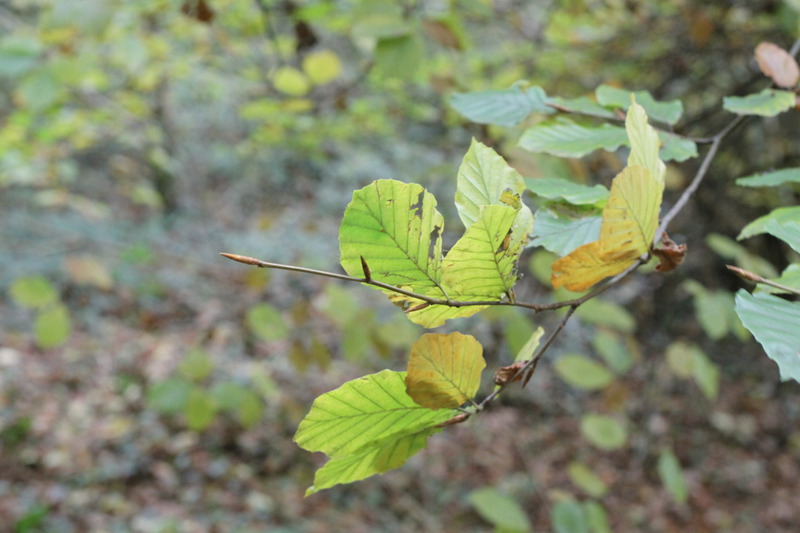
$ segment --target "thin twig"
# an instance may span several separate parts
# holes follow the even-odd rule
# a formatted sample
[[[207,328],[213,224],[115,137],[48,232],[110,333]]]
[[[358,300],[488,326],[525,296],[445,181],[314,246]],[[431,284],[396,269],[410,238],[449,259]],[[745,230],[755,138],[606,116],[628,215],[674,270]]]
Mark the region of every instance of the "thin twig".
[[[739,115],[724,127],[720,132],[713,136],[713,140],[709,149],[691,183],[683,192],[678,200],[664,216],[654,238],[654,246],[658,242],[670,223],[674,218],[685,206],[688,201],[695,192],[705,177],[722,141],[745,117],[744,115]]]
[[[491,401],[507,387],[516,380],[535,368],[539,361],[555,340],[580,304],[581,303],[570,305],[565,315],[560,322],[547,339],[540,347],[527,363],[523,366],[504,383],[498,387],[477,405],[479,411],[486,407]]]
[[[494,300],[480,301],[461,301],[435,298],[422,294],[400,288],[396,286],[375,280],[371,276],[362,278],[325,271],[296,266],[263,261],[252,257],[226,253],[219,254],[234,261],[263,268],[272,268],[309,274],[365,284],[377,287],[410,297],[432,305],[440,305],[457,308],[475,306],[514,306],[527,308],[539,312],[546,309],[554,309],[559,307],[521,302],[499,301]],[[362,266],[366,265],[365,261]]]

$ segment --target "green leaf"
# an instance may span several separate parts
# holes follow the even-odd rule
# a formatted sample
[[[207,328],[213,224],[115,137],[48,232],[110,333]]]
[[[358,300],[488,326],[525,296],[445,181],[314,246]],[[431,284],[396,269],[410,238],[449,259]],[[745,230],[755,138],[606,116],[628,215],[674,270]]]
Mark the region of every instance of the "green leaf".
[[[694,354],[693,369],[693,376],[695,381],[707,399],[712,401],[717,398],[719,389],[719,380],[720,374],[719,367],[711,361],[705,353],[699,350]]]
[[[595,127],[579,125],[567,119],[562,118],[556,121],[550,121],[532,127],[525,131],[519,141],[519,147],[534,152],[543,152],[562,157],[580,158],[600,148],[610,151],[614,151],[623,145],[627,144],[627,135],[625,129],[607,124]]]
[[[557,502],[553,507],[551,514],[551,520],[555,533],[589,533],[589,525],[581,505],[574,500],[570,499]]]
[[[434,426],[452,417],[457,412],[450,409],[433,410],[419,406],[405,392],[405,373],[385,370],[345,383],[340,387],[317,398],[306,416],[301,422],[294,438],[299,446],[309,451],[321,451],[333,458],[352,455],[369,447],[379,446]]]
[[[531,245],[540,246],[560,256],[565,256],[577,248],[587,243],[595,241],[599,239],[602,220],[600,215],[587,216],[576,218],[560,215],[546,208],[536,210],[534,217],[534,229],[532,235]]]
[[[659,156],[663,161],[673,161],[682,162],[698,156],[697,144],[693,141],[668,132],[659,131],[658,134],[662,144],[660,151]]]
[[[631,106],[631,93],[633,93],[637,103],[643,107],[649,117],[656,121],[672,125],[678,122],[683,112],[682,101],[676,100],[661,102],[656,101],[648,91],[632,91],[613,87],[606,85],[601,85],[596,90],[597,101],[604,106],[610,106],[619,107],[626,110]]]
[[[382,473],[401,466],[405,463],[407,459],[425,448],[429,436],[441,430],[437,428],[427,428],[417,432],[402,436],[395,440],[388,441],[384,444],[365,448],[350,455],[332,458],[321,468],[315,473],[314,484],[306,490],[305,497],[309,496],[315,493],[339,484],[345,484],[361,480],[378,473]]]
[[[342,70],[341,60],[337,54],[330,50],[319,50],[311,53],[303,58],[303,70],[314,85],[321,85],[329,83],[338,78]]]
[[[547,100],[551,103],[568,112],[593,116],[604,118],[618,118],[617,114],[613,111],[604,107],[588,97],[581,97],[569,99],[558,97],[551,97]]]
[[[71,330],[71,323],[68,309],[63,304],[57,304],[39,311],[36,317],[34,325],[34,329],[37,345],[41,348],[46,349],[58,347],[64,343],[69,337]]]
[[[589,495],[598,498],[602,496],[607,492],[608,488],[605,482],[583,463],[574,461],[568,465],[567,471],[571,481],[582,490]]]
[[[10,287],[10,294],[17,304],[25,307],[34,308],[40,308],[55,303],[58,299],[58,294],[50,281],[41,276],[31,276],[16,279]]]
[[[458,171],[455,202],[459,215],[465,227],[469,228],[478,218],[480,214],[480,207],[488,205],[502,205],[501,199],[505,190],[509,189],[512,193],[522,194],[526,187],[525,181],[522,176],[505,161],[496,151],[473,138],[469,149],[463,159]]]
[[[448,334],[424,334],[411,348],[405,381],[407,394],[419,405],[432,409],[455,408],[472,399],[478,391],[482,371],[487,366],[482,354],[483,350],[481,345],[474,337],[455,332]]]
[[[614,380],[613,374],[603,365],[585,356],[576,354],[570,354],[568,355],[563,355],[556,360],[554,366],[557,374],[565,381],[571,385],[586,390],[596,390],[604,388]]]
[[[693,295],[696,316],[706,334],[712,339],[719,340],[726,336],[731,329],[731,310],[733,306],[733,299],[731,294],[723,290],[712,291],[707,289],[694,280],[687,280],[683,286]]]
[[[239,423],[246,427],[252,427],[260,421],[263,414],[264,405],[262,400],[254,391],[247,387],[238,383],[231,381],[226,381],[215,384],[210,393],[217,406],[221,409],[234,413]]]
[[[595,185],[591,187],[583,185],[567,180],[555,178],[526,178],[525,182],[528,189],[538,196],[550,200],[562,201],[572,205],[587,205],[601,208],[604,206],[609,194],[608,189],[601,185]]]
[[[602,415],[589,414],[582,417],[580,426],[582,433],[590,443],[603,450],[610,450],[617,449],[625,445],[627,438],[627,433],[623,425],[618,421],[613,418]]]
[[[625,333],[632,333],[636,327],[636,321],[632,315],[623,307],[615,303],[603,299],[593,298],[585,303],[576,311],[576,315],[583,321],[587,323],[599,326],[604,326]]]
[[[491,148],[473,139],[469,149],[463,159],[458,172],[455,202],[462,223],[468,229],[480,216],[482,206],[493,205],[508,205],[507,191],[521,196],[526,188],[525,181],[519,173],[508,165],[506,161]],[[532,229],[533,217],[529,207],[521,205],[514,223],[514,232],[512,238],[514,245],[526,240]]]
[[[46,68],[39,68],[26,75],[18,85],[17,90],[20,97],[24,103],[25,107],[36,113],[43,112],[55,104],[63,94],[63,86],[50,69]]]
[[[281,313],[274,307],[266,303],[264,304],[258,304],[250,308],[246,314],[246,323],[250,330],[260,339],[264,341],[275,341],[285,339],[288,335],[290,330]]]
[[[621,375],[627,372],[632,366],[634,362],[633,356],[617,334],[613,332],[605,330],[601,330],[597,332],[592,340],[592,344],[595,350],[602,356],[606,363],[617,375]]]
[[[592,533],[613,533],[608,522],[608,517],[605,508],[599,503],[595,501],[585,501],[583,504],[583,510],[590,529]]]
[[[472,491],[469,495],[469,501],[480,516],[495,527],[514,532],[528,532],[532,527],[528,518],[521,506],[511,497],[500,492],[491,486]]]
[[[776,171],[758,174],[736,179],[736,184],[741,186],[756,187],[777,186],[786,183],[796,183],[800,182],[800,167],[795,168],[789,168]]]
[[[181,362],[179,366],[179,370],[182,376],[191,381],[201,381],[209,377],[213,370],[213,361],[207,352],[198,347],[193,347],[188,353]]]
[[[163,414],[178,414],[184,410],[193,387],[191,383],[183,379],[176,378],[172,378],[157,383],[153,385],[148,389],[146,397],[148,407]]]
[[[424,47],[417,35],[405,35],[396,37],[383,38],[379,40],[375,50],[375,65],[374,72],[387,78],[409,79],[413,77],[424,62]]]
[[[688,491],[682,470],[679,462],[672,450],[666,448],[661,450],[658,461],[657,469],[663,485],[667,490],[671,497],[678,503],[685,503],[688,498]]]
[[[800,302],[790,302],[776,296],[768,294],[750,294],[743,290],[736,292],[735,302],[735,308],[744,325],[755,337],[763,347],[769,357],[777,363],[780,371],[781,379],[785,381],[791,379],[800,382],[800,345],[797,340],[797,333],[800,328]]]
[[[768,233],[790,245],[794,251],[800,253],[800,221],[790,222],[787,221],[782,223],[775,220],[771,220],[766,224],[764,229]]]
[[[515,362],[527,360],[531,359],[539,345],[541,337],[544,335],[544,329],[540,326],[533,332],[528,340],[522,348],[520,349],[515,358]]]
[[[31,37],[14,35],[8,35],[0,41],[0,77],[9,78],[11,79],[20,77],[36,66],[42,46],[39,41]]]
[[[723,100],[723,108],[731,112],[743,115],[757,115],[769,117],[775,116],[794,107],[796,102],[796,96],[792,91],[788,91],[769,89],[765,89],[759,93],[750,95],[743,97],[725,97]]]
[[[309,93],[311,89],[311,83],[304,73],[293,67],[287,66],[282,66],[277,69],[273,75],[272,79],[275,89],[287,95],[296,97],[303,96]]]
[[[794,206],[790,207],[784,207],[775,209],[768,214],[757,219],[745,226],[737,237],[740,240],[756,235],[767,232],[767,225],[772,221],[776,221],[780,224],[789,223],[795,223],[800,221],[800,206]]]
[[[547,105],[548,99],[543,89],[537,86],[529,87],[516,85],[507,89],[483,91],[466,93],[454,93],[449,100],[450,105],[458,112],[473,122],[484,124],[492,124],[502,126],[515,126],[530,114],[535,112],[549,114],[555,111],[552,107]]]
[[[197,431],[201,431],[209,427],[213,421],[217,410],[217,405],[212,396],[202,388],[194,386],[189,393],[183,412],[188,427],[193,430]]]

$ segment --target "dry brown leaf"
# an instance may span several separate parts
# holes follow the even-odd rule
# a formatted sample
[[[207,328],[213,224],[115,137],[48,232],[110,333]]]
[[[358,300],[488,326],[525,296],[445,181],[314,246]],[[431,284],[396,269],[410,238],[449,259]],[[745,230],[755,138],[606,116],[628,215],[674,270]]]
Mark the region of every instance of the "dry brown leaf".
[[[80,285],[87,285],[96,287],[102,290],[110,290],[114,284],[112,276],[106,265],[96,257],[91,255],[74,255],[67,257],[64,261],[64,268],[71,280]]]
[[[504,385],[521,369],[522,369],[527,362],[528,361],[518,361],[510,365],[502,367],[496,370],[493,380],[496,385],[500,386]],[[522,379],[522,375],[520,374],[512,381],[518,381]]]
[[[790,88],[795,86],[800,78],[800,69],[796,60],[784,49],[770,42],[762,42],[755,48],[755,57],[762,72],[773,80],[776,85],[785,88]]]
[[[666,233],[663,233],[661,246],[653,250],[653,253],[659,258],[660,262],[656,267],[656,271],[667,272],[673,270],[679,266],[684,261],[687,250],[686,244],[679,245],[670,239]]]

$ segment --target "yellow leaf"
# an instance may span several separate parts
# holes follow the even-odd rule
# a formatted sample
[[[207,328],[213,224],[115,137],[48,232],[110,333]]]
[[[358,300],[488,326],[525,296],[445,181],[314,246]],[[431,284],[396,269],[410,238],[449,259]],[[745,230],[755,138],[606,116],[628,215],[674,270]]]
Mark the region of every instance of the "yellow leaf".
[[[583,291],[605,278],[619,274],[635,262],[637,258],[648,251],[658,223],[658,214],[661,198],[661,186],[653,180],[649,171],[641,167],[626,167],[613,181],[610,195],[603,212],[600,239],[582,246],[553,264],[551,281],[555,289],[563,286],[572,291]]]
[[[457,407],[474,397],[479,387],[481,373],[486,364],[482,354],[482,346],[474,337],[455,332],[450,334],[425,334],[412,346],[405,380],[407,393],[418,405],[432,409]]]
[[[579,292],[587,289],[603,279],[620,273],[636,262],[637,258],[649,251],[658,225],[658,217],[664,186],[665,164],[658,158],[659,142],[657,133],[647,122],[647,116],[643,108],[633,99],[626,118],[626,128],[631,147],[627,167],[614,178],[608,200],[603,212],[599,240],[584,245],[552,264],[551,281],[554,288],[565,287],[569,290]]]

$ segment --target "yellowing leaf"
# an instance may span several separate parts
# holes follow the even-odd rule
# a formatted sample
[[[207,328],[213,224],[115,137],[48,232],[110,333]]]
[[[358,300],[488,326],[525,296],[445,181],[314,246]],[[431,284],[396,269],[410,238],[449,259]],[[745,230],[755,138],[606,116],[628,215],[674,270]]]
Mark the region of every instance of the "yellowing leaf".
[[[647,116],[642,106],[638,105],[632,97],[633,103],[626,114],[626,128],[631,148],[628,160],[628,166],[640,166],[650,171],[654,179],[659,183],[663,183],[666,170],[665,164],[659,159],[660,142],[657,131],[647,123]]]
[[[600,239],[582,246],[553,264],[551,281],[555,289],[563,286],[572,291],[583,291],[605,278],[619,274],[635,262],[639,256],[647,252],[656,229],[661,196],[661,186],[652,179],[649,171],[641,167],[628,167],[614,179],[608,201],[603,213]]]
[[[434,409],[458,407],[475,396],[480,384],[480,375],[486,364],[482,354],[482,346],[474,337],[455,332],[450,334],[425,334],[412,346],[405,381],[407,394],[419,405]]]
[[[564,287],[577,292],[585,290],[605,278],[621,273],[650,249],[658,223],[658,217],[664,185],[665,166],[658,157],[659,141],[656,131],[647,124],[647,117],[643,108],[634,102],[629,109],[626,121],[626,130],[632,147],[627,166],[613,181],[608,200],[603,212],[599,240],[583,245],[553,264],[551,280],[554,288]]]

